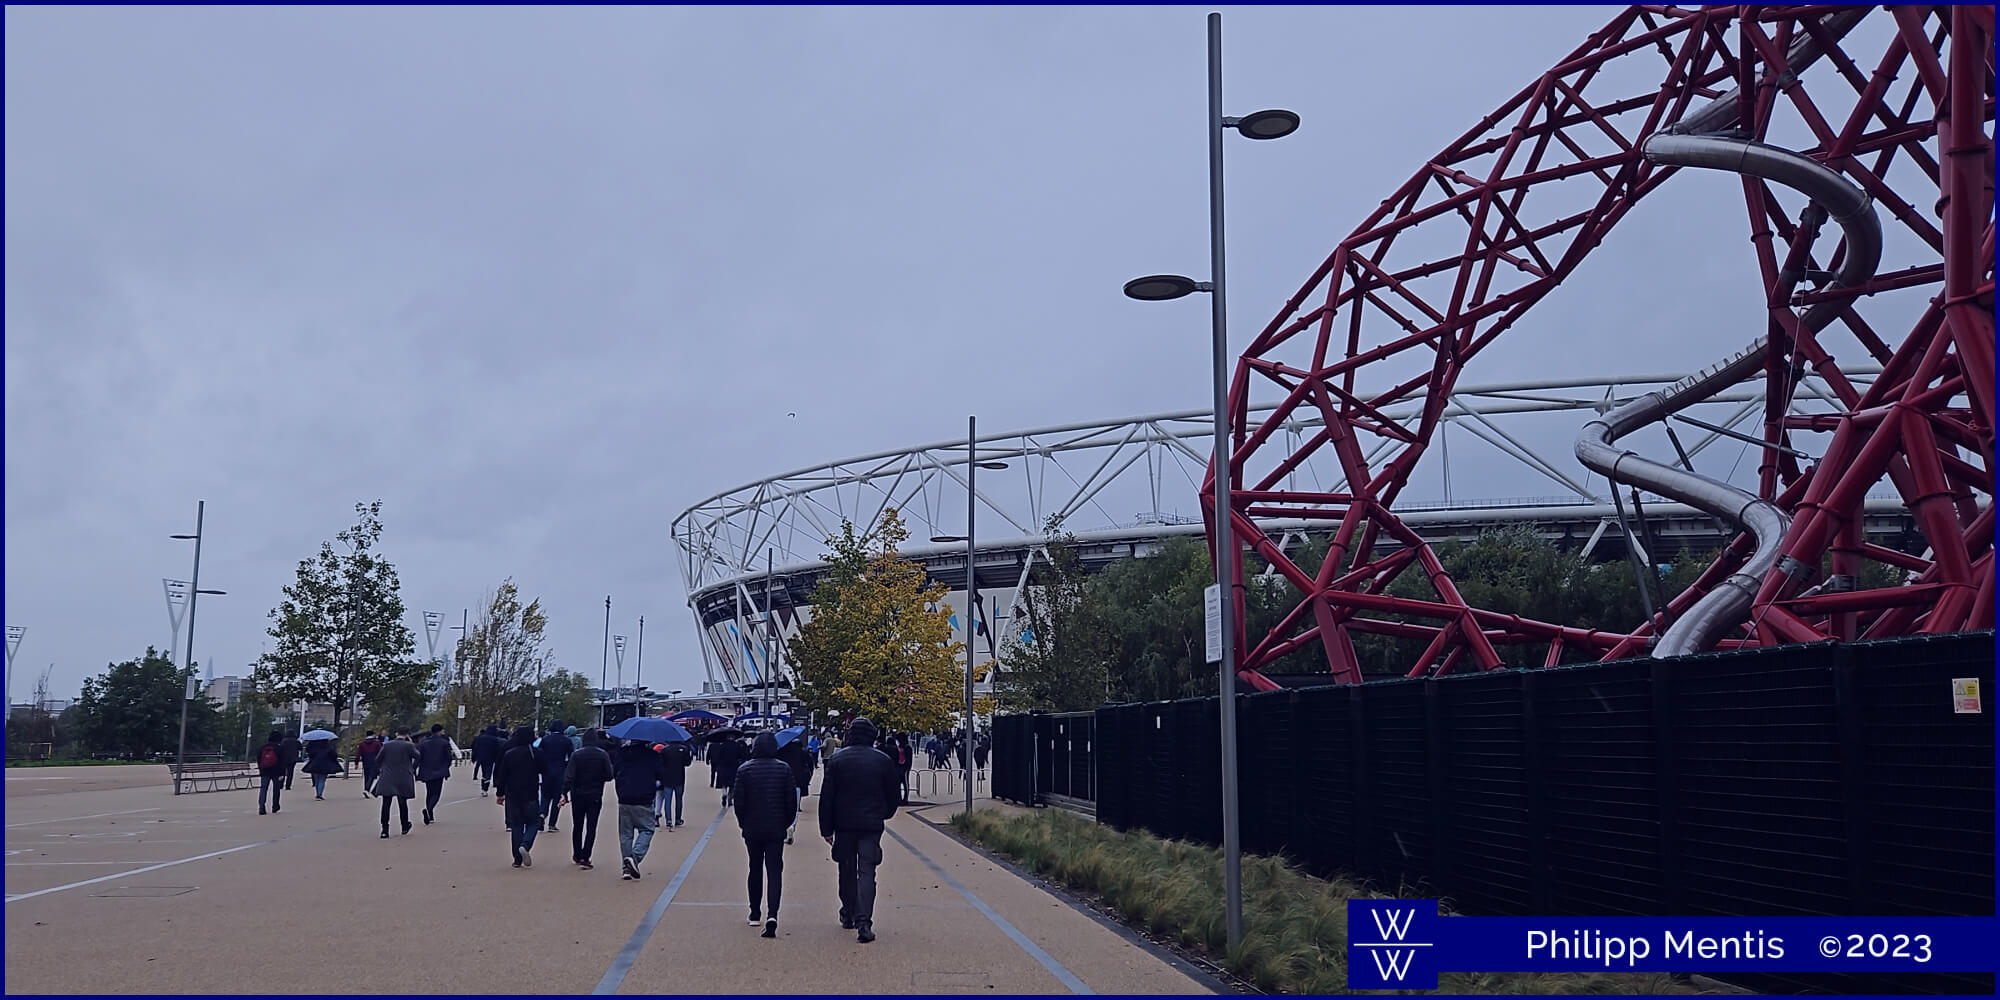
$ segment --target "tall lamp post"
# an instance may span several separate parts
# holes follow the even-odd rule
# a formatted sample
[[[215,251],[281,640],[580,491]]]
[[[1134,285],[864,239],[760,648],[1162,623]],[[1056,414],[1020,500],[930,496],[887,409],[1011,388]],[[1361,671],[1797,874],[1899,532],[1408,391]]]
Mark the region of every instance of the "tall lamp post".
[[[1225,117],[1222,112],[1221,55],[1221,14],[1208,15],[1208,108],[1211,280],[1203,283],[1180,275],[1154,275],[1134,279],[1123,286],[1126,296],[1147,302],[1175,299],[1197,291],[1211,293],[1212,321],[1214,451],[1212,459],[1216,488],[1214,513],[1216,528],[1215,560],[1216,586],[1222,606],[1220,618],[1220,721],[1226,925],[1228,947],[1235,950],[1243,938],[1235,694],[1236,648],[1233,577],[1238,554],[1233,538],[1228,403],[1228,363],[1222,130],[1232,127],[1248,139],[1280,139],[1298,129],[1299,115],[1287,110],[1263,110],[1241,118]]]
[[[975,737],[974,710],[974,659],[976,652],[978,612],[978,595],[975,569],[976,545],[975,539],[976,501],[975,477],[977,469],[1005,470],[1008,466],[1001,462],[978,462],[976,452],[976,416],[968,416],[968,425],[966,482],[968,506],[967,534],[963,536],[933,535],[932,542],[945,544],[963,541],[966,545],[966,590],[967,594],[966,645],[964,676],[964,709],[966,745],[964,749],[965,812],[969,816],[973,808],[973,757],[971,744]]]
[[[195,541],[192,577],[189,588],[187,606],[188,636],[183,665],[188,669],[181,712],[175,771],[174,795],[181,794],[181,777],[184,767],[188,705],[196,695],[196,682],[192,672],[197,600],[201,594],[224,595],[225,591],[199,589],[199,569],[205,513],[205,500],[198,500],[197,525],[194,534],[175,534],[170,537],[179,540],[191,540]]]
[[[25,633],[25,627],[15,626],[6,626],[6,687],[7,706],[5,711],[0,713],[0,718],[11,713],[11,689],[12,667],[16,653]],[[5,720],[0,719],[0,731],[4,731]]]

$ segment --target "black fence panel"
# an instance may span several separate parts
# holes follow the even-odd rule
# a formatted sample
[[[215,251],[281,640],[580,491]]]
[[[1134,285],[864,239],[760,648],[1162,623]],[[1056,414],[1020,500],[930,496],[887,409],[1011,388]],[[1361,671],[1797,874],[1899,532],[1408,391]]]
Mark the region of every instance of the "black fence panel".
[[[1366,877],[1382,889],[1439,894],[1465,913],[1547,915],[1988,915],[1994,913],[1994,634],[1985,632],[1840,645],[1827,644],[1242,695],[1238,700],[1239,796],[1244,844],[1253,853],[1285,854],[1316,874]],[[1094,801],[1100,822],[1213,845],[1221,840],[1218,700],[1100,707],[1092,716],[1004,716],[995,723],[995,795],[1033,804],[1049,793]],[[1773,992],[1992,992],[1992,975],[1734,976],[1746,986]],[[1985,701],[1980,712],[1955,712],[1954,682],[1976,681]]]

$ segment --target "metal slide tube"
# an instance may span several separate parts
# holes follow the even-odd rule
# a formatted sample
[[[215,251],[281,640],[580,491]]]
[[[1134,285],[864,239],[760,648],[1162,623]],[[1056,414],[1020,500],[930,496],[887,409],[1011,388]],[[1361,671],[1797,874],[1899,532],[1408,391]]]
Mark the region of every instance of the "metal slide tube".
[[[1763,370],[1767,342],[1761,337],[1743,352],[1662,392],[1646,394],[1585,425],[1576,445],[1575,454],[1584,465],[1616,482],[1635,485],[1702,510],[1752,535],[1757,547],[1741,569],[1701,598],[1661,636],[1653,654],[1664,657],[1705,651],[1744,620],[1763,579],[1777,563],[1790,519],[1774,505],[1732,485],[1649,460],[1613,443],[1637,429],[1704,400]],[[1830,289],[1856,285],[1872,277],[1883,249],[1880,225],[1867,194],[1833,170],[1800,154],[1752,141],[1711,136],[1660,133],[1645,142],[1642,153],[1653,163],[1724,170],[1771,180],[1805,193],[1843,229],[1848,243],[1841,267]],[[1837,298],[1816,303],[1799,319],[1802,328],[1815,333],[1832,321],[1846,302]]]

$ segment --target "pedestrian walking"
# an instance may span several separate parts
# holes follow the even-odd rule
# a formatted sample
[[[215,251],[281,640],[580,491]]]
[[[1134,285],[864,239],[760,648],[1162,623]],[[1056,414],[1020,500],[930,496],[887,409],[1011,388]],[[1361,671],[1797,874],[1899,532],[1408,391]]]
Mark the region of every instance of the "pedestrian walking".
[[[856,930],[858,943],[875,941],[872,916],[876,892],[876,868],[882,860],[881,838],[886,820],[895,814],[899,800],[900,776],[895,760],[875,748],[876,730],[864,716],[851,722],[846,746],[827,762],[818,812],[821,835],[831,847],[838,870],[841,927]]]
[[[542,778],[540,807],[545,820],[545,829],[550,833],[556,831],[560,810],[563,780],[568,760],[575,748],[565,732],[564,724],[557,720],[551,724],[548,732],[541,738],[537,749],[542,767]]]
[[[755,737],[750,760],[738,768],[733,787],[734,810],[748,854],[749,924],[763,923],[763,938],[776,938],[782,889],[783,853],[799,810],[793,768],[778,758],[780,753],[775,734],[765,733]],[[768,876],[768,896],[763,886]]]
[[[482,797],[487,795],[491,787],[494,768],[506,746],[506,738],[497,725],[488,724],[474,739],[471,752],[476,776],[480,783],[480,793]]]
[[[393,799],[400,811],[402,833],[407,836],[413,827],[409,815],[409,800],[414,797],[418,749],[411,741],[408,728],[400,728],[395,733],[394,738],[385,743],[378,756],[380,770],[373,791],[381,800],[381,839],[388,839],[391,804]]]
[[[419,753],[417,779],[425,784],[425,805],[423,809],[423,820],[426,825],[433,824],[444,782],[449,778],[456,749],[443,730],[442,724],[434,724],[427,739],[418,747]]]
[[[604,737],[601,730],[594,728],[583,733],[583,747],[572,754],[566,768],[563,789],[571,807],[573,861],[581,870],[593,869],[592,856],[603,800],[604,785],[615,778],[615,770],[611,757],[602,745]]]
[[[372,787],[379,772],[379,753],[383,745],[383,740],[372,730],[368,730],[356,751],[356,758],[362,767],[364,780],[363,790],[364,798],[372,797]]]
[[[316,800],[324,800],[325,785],[329,774],[338,772],[341,768],[337,751],[332,740],[315,740],[305,744],[304,748],[307,759],[304,769],[312,781]]]
[[[683,815],[685,800],[685,770],[692,762],[692,753],[684,743],[673,743],[656,748],[661,755],[665,776],[659,799],[655,804],[656,820],[670,829],[684,825]]]
[[[793,782],[796,799],[801,809],[803,797],[808,793],[815,762],[806,749],[802,738],[795,738],[776,750],[775,758],[788,766]],[[793,842],[796,824],[789,824],[784,836],[784,842],[789,845]]]
[[[259,772],[259,815],[266,814],[267,792],[270,812],[279,811],[286,770],[284,761],[283,734],[277,730],[271,730],[266,743],[258,750],[257,761]]]
[[[732,803],[732,792],[735,776],[743,754],[743,745],[737,739],[724,739],[715,743],[710,750],[710,762],[717,784],[723,791],[723,806],[727,809]]]
[[[543,813],[539,811],[542,766],[533,744],[535,735],[532,727],[523,725],[514,730],[507,747],[495,764],[493,779],[496,803],[504,808],[504,821],[509,831],[514,868],[532,867],[531,848],[542,825]]]
[[[973,755],[976,769],[983,772],[986,768],[990,752],[990,735],[986,733],[981,733],[974,743]]]
[[[288,733],[284,738],[282,745],[285,764],[285,790],[291,790],[294,776],[301,759],[301,744],[296,735]]]
[[[639,865],[644,859],[657,827],[654,810],[655,799],[666,778],[664,763],[649,743],[628,740],[616,757],[615,786],[619,804],[618,816],[623,880],[641,879]]]

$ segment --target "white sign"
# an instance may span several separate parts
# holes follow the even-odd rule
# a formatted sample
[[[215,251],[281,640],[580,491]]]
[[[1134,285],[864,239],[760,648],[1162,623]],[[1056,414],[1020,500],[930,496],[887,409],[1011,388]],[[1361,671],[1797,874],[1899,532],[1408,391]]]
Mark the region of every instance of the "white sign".
[[[1204,609],[1206,640],[1206,663],[1220,663],[1223,657],[1222,642],[1222,601],[1220,585],[1209,585],[1204,592]]]
[[[1952,689],[1955,714],[1981,714],[1983,709],[1978,678],[1960,678],[1952,680]]]
[[[195,677],[191,676],[186,680],[186,700],[192,700],[196,698],[199,691],[199,682]]]
[[[462,704],[457,706],[457,717],[462,720],[466,717],[466,706]]]

